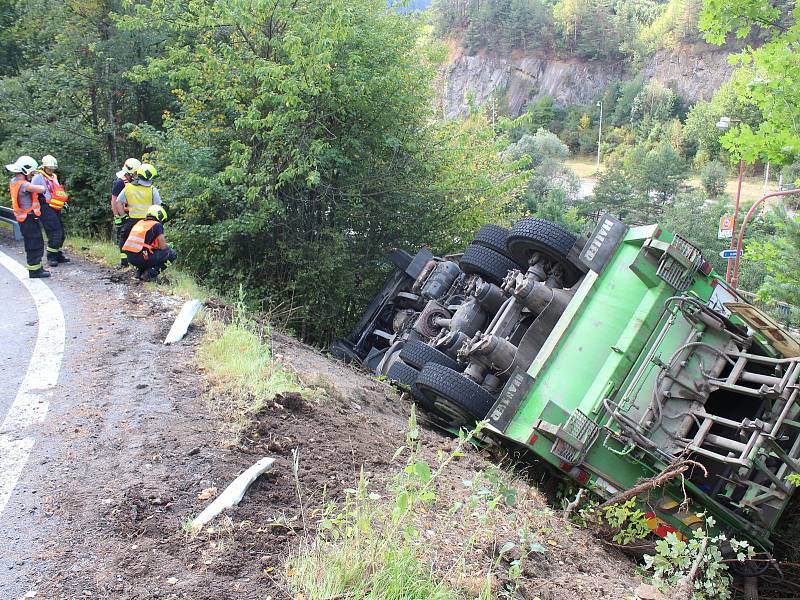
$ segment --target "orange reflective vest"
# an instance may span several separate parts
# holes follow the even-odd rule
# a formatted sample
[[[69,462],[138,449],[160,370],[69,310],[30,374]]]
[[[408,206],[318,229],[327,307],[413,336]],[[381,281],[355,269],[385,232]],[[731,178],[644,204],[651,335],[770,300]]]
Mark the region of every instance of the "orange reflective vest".
[[[39,171],[44,177],[51,197],[46,200],[48,205],[54,209],[60,212],[69,199],[69,197],[55,175],[51,177],[43,171]]]
[[[27,209],[22,209],[19,204],[18,199],[19,192],[22,184],[28,181],[25,179],[13,179],[10,184],[10,193],[12,201],[12,209],[16,219],[21,223],[25,221],[29,213],[33,212],[37,218],[42,214],[37,192],[31,192],[31,207]]]
[[[137,253],[141,252],[145,250],[152,251],[155,247],[154,245],[145,243],[146,236],[152,227],[160,221],[147,219],[149,220],[142,220],[136,223],[131,230],[126,241],[122,247],[122,251]]]

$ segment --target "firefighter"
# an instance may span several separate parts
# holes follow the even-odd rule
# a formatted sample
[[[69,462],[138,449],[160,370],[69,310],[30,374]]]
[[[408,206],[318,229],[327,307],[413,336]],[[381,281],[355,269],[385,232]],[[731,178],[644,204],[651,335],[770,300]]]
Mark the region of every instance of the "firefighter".
[[[45,187],[44,202],[40,202],[41,206],[40,222],[45,231],[47,238],[47,262],[49,266],[54,267],[71,261],[64,254],[62,249],[65,238],[65,230],[61,216],[61,212],[65,207],[69,198],[55,173],[58,167],[56,159],[51,155],[47,155],[42,158],[41,167],[32,180],[33,184]]]
[[[118,247],[121,247],[125,240],[123,233],[123,226],[128,217],[124,209],[119,205],[117,200],[125,185],[129,183],[133,180],[136,171],[141,165],[141,161],[135,158],[128,158],[123,165],[122,169],[116,173],[116,179],[112,185],[111,198],[110,202],[113,215]],[[125,254],[120,249],[120,267],[123,268],[127,266],[127,259]]]
[[[41,214],[41,207],[38,196],[46,191],[46,187],[35,185],[29,181],[36,172],[39,166],[31,156],[21,156],[13,163],[6,165],[6,169],[13,174],[9,186],[13,212],[18,223],[23,237],[29,278],[47,278],[51,274],[43,268],[42,259],[44,244],[39,218]]]
[[[177,252],[169,246],[165,237],[163,225],[167,218],[166,210],[160,205],[152,205],[147,211],[144,219],[138,220],[133,226],[122,248],[130,264],[136,267],[138,271],[137,278],[146,281],[154,281],[160,273],[176,260]]]
[[[157,176],[157,171],[154,166],[148,163],[143,163],[136,169],[132,181],[128,182],[118,196],[116,202],[125,215],[121,229],[121,246],[126,241],[131,230],[138,221],[146,217],[149,206],[162,204],[159,189],[152,184],[153,179]],[[121,261],[127,260],[127,256],[123,259],[124,253],[121,248]]]

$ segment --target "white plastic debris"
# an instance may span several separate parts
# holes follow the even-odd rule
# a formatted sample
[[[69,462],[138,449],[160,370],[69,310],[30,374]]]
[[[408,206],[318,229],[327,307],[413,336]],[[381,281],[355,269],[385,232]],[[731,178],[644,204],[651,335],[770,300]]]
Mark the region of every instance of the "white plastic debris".
[[[276,458],[264,457],[242,473],[207,507],[192,521],[192,528],[198,530],[220,513],[225,509],[236,505],[240,502],[246,491],[259,476],[274,466]]]
[[[194,317],[199,311],[203,304],[199,300],[196,299],[185,302],[176,318],[164,342],[165,345],[179,341],[185,336]]]

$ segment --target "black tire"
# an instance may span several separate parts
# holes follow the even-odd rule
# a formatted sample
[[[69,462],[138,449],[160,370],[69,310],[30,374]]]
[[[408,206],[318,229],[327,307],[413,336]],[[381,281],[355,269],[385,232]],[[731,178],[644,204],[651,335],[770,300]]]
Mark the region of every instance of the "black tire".
[[[565,277],[564,284],[568,287],[574,284],[580,276],[580,271],[568,258],[569,253],[578,238],[574,235],[559,225],[546,220],[533,217],[527,217],[516,222],[510,231],[507,240],[507,247],[508,253],[514,261],[522,265],[527,265],[533,252],[540,252],[549,258],[558,262],[564,267]]]
[[[400,358],[407,364],[419,370],[423,369],[426,364],[431,363],[439,364],[450,368],[456,371],[462,371],[463,367],[454,359],[433,347],[420,341],[409,341],[403,347],[400,353]]]
[[[473,244],[469,245],[459,261],[459,266],[464,273],[471,274],[477,274],[487,281],[492,283],[499,284],[504,280],[508,271],[520,268],[511,259],[495,251],[485,247]]]
[[[410,388],[412,396],[418,401],[423,401],[424,397],[416,385],[417,378],[420,372],[416,369],[399,360],[397,360],[390,368],[386,376],[393,382]]]
[[[495,403],[494,397],[482,387],[461,374],[447,367],[429,362],[423,369],[417,378],[416,384],[418,389],[423,395],[425,399],[423,406],[443,418],[448,425],[458,428],[464,426],[471,427],[475,422],[483,419]]]
[[[509,233],[509,229],[495,224],[488,224],[481,227],[477,232],[474,237],[472,244],[482,246],[493,250],[509,258],[513,258],[509,254],[507,248],[507,240]]]

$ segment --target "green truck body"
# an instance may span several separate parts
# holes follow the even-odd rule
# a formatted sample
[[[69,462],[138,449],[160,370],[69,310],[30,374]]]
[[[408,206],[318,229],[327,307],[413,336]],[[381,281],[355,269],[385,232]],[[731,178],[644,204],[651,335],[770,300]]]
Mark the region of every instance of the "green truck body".
[[[700,523],[695,513],[707,510],[723,528],[740,532],[762,548],[770,548],[769,536],[793,492],[785,477],[797,469],[800,440],[796,401],[799,359],[786,359],[759,330],[746,335],[746,323],[735,316],[715,322],[713,314],[699,306],[724,311],[724,298],[735,304],[738,299],[713,272],[696,269],[683,241],[655,225],[628,229],[599,273],[590,269],[525,374],[513,375],[488,417],[494,432],[527,448],[586,487],[607,498],[661,472],[684,457],[703,464],[709,476],[694,466],[685,475],[639,499],[649,507],[649,516],[657,532],[687,531]],[[653,414],[653,399],[663,395],[666,380],[673,390],[663,402],[660,424]],[[675,256],[673,282],[657,273],[671,253]],[[681,509],[685,488],[690,493],[692,507]],[[745,364],[738,378],[729,376],[739,362]],[[741,378],[750,363],[757,376]]]

